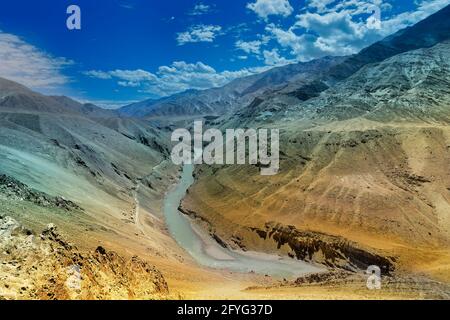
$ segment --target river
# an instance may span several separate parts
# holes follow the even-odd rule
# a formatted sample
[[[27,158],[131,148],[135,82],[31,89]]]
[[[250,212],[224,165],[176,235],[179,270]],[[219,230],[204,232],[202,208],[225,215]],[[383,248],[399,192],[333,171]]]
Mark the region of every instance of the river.
[[[180,212],[178,208],[188,189],[194,182],[193,173],[194,165],[184,165],[179,183],[170,190],[166,196],[164,202],[164,212],[168,228],[171,235],[177,242],[184,249],[200,264],[207,267],[225,269],[236,272],[246,273],[253,272],[280,278],[293,278],[306,273],[323,271],[323,269],[311,264],[301,261],[275,255],[253,252],[247,252],[223,248],[206,232],[193,224],[190,218]]]

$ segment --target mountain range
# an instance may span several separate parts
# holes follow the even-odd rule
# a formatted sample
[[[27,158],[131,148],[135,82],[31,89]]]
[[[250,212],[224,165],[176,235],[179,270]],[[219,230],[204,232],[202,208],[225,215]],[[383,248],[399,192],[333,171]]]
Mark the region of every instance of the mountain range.
[[[192,90],[156,100],[146,100],[111,111],[60,96],[45,96],[6,79],[0,79],[0,246],[27,246],[27,235],[43,229],[40,238],[47,247],[57,244],[52,265],[63,265],[67,259],[84,255],[92,273],[106,274],[108,278],[120,274],[119,284],[106,292],[92,279],[92,290],[104,292],[97,297],[125,297],[124,283],[152,279],[149,285],[167,298],[171,287],[176,292],[210,297],[210,290],[227,284],[234,289],[242,284],[255,285],[268,280],[257,275],[238,276],[201,267],[170,237],[162,210],[164,195],[178,179],[180,169],[170,162],[170,136],[173,122],[205,118],[207,125],[228,128],[280,128],[280,173],[270,177],[260,176],[260,165],[220,166],[196,165],[195,179],[180,207],[197,227],[207,231],[221,246],[237,250],[273,253],[307,261],[340,272],[360,273],[370,264],[377,263],[392,277],[412,277],[423,291],[423,277],[445,284],[450,283],[450,58],[450,5],[422,21],[347,57],[326,57],[308,62],[291,64],[235,80],[222,87],[200,91]],[[25,274],[10,274],[17,289],[32,270],[33,255],[44,254],[31,245],[20,256],[31,263]],[[276,282],[276,286],[292,288],[305,280]],[[55,223],[77,248],[62,240],[55,227],[47,223]],[[46,275],[59,272],[39,258]],[[0,268],[13,268],[14,259],[2,252],[7,263]],[[133,266],[134,274],[116,266],[120,261]],[[39,274],[32,286],[50,284]],[[106,272],[95,261],[108,261]],[[154,294],[138,287],[145,298]],[[157,269],[153,269],[139,259],[152,262]],[[13,230],[20,230],[15,239]],[[105,247],[118,253],[108,253]]]
[[[324,70],[328,70],[344,59],[340,57],[326,57],[324,58],[305,63],[292,64],[281,67],[274,68],[264,72],[243,78],[239,78],[220,88],[214,88],[202,91],[192,90],[157,100],[148,100],[136,103],[123,107],[118,110],[119,114],[126,116],[135,116],[144,118],[159,117],[190,116],[218,116],[230,113],[242,106],[248,104],[260,95],[268,91],[272,91],[289,84],[302,83],[312,76]]]
[[[429,48],[450,38],[450,25],[447,18],[450,14],[450,7],[446,7],[415,25],[404,29],[366,48],[354,55],[346,57],[328,57],[304,63],[297,63],[271,69],[263,73],[238,79],[223,87],[199,91],[193,90],[157,100],[148,100],[129,105],[119,109],[119,113],[123,115],[143,117],[160,116],[176,116],[189,115],[193,116],[210,115],[221,115],[235,112],[239,115],[249,107],[262,104],[267,105],[264,109],[268,110],[279,107],[283,109],[285,105],[291,105],[317,96],[323,91],[352,75],[364,66],[382,61],[399,54],[421,48]]]
[[[449,127],[450,105],[449,87],[450,25],[448,19],[450,6],[417,24],[401,31],[369,47],[328,69],[308,77],[306,83],[286,85],[258,96],[249,105],[245,105],[215,121],[221,128],[264,127],[280,129],[280,173],[270,178],[259,176],[259,166],[199,166],[196,171],[196,182],[182,204],[182,210],[206,226],[209,231],[229,247],[270,252],[280,252],[314,262],[335,264],[337,260],[328,248],[338,246],[328,236],[338,237],[347,251],[353,242],[367,252],[375,252],[392,262],[395,268],[429,272],[438,278],[448,280],[445,267],[450,258],[447,251],[450,241],[450,135]],[[351,264],[351,256],[346,256],[344,264]]]

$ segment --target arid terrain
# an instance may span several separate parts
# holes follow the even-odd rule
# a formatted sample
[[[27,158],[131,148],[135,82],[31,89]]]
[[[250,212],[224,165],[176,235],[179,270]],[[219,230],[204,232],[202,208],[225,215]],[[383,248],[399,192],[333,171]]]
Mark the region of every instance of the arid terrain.
[[[202,91],[189,91],[159,100],[147,100],[112,111],[65,97],[42,95],[12,81],[0,77],[0,299],[450,299],[450,24],[448,19],[450,6],[422,21],[348,57],[330,57],[274,68],[260,74],[235,80],[225,86]],[[204,266],[179,244],[169,231],[163,202],[180,180],[182,168],[172,164],[170,135],[174,128],[191,125],[193,119],[203,119],[205,127],[232,128],[271,128],[280,130],[280,171],[274,176],[260,176],[261,165],[196,165],[193,182],[179,206],[180,212],[203,236],[225,250],[303,261],[322,271],[286,278],[254,272],[240,272]],[[373,265],[381,267],[381,290],[368,290],[366,269]]]

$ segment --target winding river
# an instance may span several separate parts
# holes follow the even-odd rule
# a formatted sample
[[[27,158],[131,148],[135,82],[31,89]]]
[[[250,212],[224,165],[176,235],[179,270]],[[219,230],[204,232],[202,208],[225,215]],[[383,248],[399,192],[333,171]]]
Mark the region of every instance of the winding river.
[[[190,218],[181,213],[178,208],[188,189],[194,182],[193,173],[194,165],[184,165],[181,178],[178,184],[169,191],[164,201],[164,213],[169,231],[178,244],[188,252],[198,263],[207,267],[230,270],[230,271],[246,273],[253,272],[280,278],[292,278],[306,273],[322,271],[321,268],[305,262],[288,258],[284,258],[274,255],[252,252],[246,252],[222,248],[208,233],[202,230],[192,223]]]

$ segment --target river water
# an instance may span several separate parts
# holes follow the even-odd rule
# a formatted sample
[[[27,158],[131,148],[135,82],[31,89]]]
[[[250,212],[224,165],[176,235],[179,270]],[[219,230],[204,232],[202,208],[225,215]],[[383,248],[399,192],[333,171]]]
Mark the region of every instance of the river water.
[[[186,194],[187,189],[194,183],[193,173],[194,165],[184,165],[180,181],[176,186],[169,191],[164,201],[164,212],[169,232],[179,245],[183,248],[200,264],[207,267],[225,269],[236,272],[248,273],[253,272],[280,278],[293,278],[306,273],[322,271],[323,269],[308,263],[286,257],[285,259],[275,255],[252,252],[246,252],[228,249],[222,247],[205,232],[191,223],[191,219],[178,210],[179,205]]]

